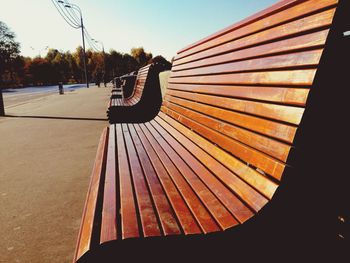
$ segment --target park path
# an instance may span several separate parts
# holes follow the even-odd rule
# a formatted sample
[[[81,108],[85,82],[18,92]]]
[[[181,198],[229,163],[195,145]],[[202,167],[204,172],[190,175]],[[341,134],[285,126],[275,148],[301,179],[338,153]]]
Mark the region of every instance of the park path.
[[[9,117],[0,117],[0,259],[1,263],[23,262],[27,263],[66,262],[71,262],[73,255],[83,207],[99,138],[103,128],[107,125],[106,116],[106,110],[111,88],[93,88],[87,89],[79,89],[61,96],[57,94],[36,97],[30,102],[7,108],[6,113]]]

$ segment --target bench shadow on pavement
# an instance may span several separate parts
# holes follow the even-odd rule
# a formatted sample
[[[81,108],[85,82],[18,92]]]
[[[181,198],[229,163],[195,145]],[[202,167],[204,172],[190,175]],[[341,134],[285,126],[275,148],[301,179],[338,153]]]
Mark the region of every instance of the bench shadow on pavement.
[[[108,119],[106,118],[95,118],[77,117],[68,117],[50,116],[35,116],[23,115],[6,115],[3,117],[14,118],[26,118],[43,119],[50,119],[67,120],[74,120],[91,121],[108,121]]]

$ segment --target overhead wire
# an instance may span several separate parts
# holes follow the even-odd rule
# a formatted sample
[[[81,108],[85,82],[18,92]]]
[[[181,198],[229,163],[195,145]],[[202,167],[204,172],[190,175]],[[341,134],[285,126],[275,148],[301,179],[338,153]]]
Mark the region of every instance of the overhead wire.
[[[81,26],[79,25],[74,24],[76,23],[71,23],[69,19],[68,20],[64,14],[60,9],[60,5],[58,3],[57,4],[55,0],[51,0],[51,1],[60,15],[65,21],[68,25],[75,29],[77,29]]]
[[[77,22],[75,19],[70,13],[67,9],[71,10],[70,9],[72,8],[68,8],[64,6],[63,8],[62,5],[58,4],[58,5],[60,9],[68,20],[73,24],[76,26],[79,26],[80,28],[80,24],[79,19]]]
[[[80,20],[80,19],[76,14],[74,8],[67,8],[67,12],[74,21],[79,24],[81,23]],[[65,0],[64,1],[64,3],[67,5],[72,6],[72,5],[69,1]]]
[[[75,29],[78,29],[82,27],[82,26],[77,15],[74,10],[70,10],[73,8],[61,7],[61,6],[58,2],[58,0],[51,0],[56,9],[68,25]],[[83,32],[88,44],[92,50],[93,49],[96,52],[101,52],[101,50],[96,46],[95,42],[87,30],[85,26],[83,26]],[[64,4],[71,5],[70,1],[64,0]]]

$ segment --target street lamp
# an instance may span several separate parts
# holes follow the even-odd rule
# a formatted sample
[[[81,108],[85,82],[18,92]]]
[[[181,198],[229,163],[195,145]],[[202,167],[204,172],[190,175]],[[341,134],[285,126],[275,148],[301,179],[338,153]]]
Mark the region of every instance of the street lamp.
[[[83,19],[81,9],[77,5],[69,3],[70,4],[66,4],[64,1],[60,0],[57,2],[61,4],[66,8],[70,8],[78,11],[80,15],[80,25],[82,33],[83,51],[84,60],[83,58],[84,66],[85,77],[86,87],[89,88],[89,85],[87,73],[86,56],[85,45],[84,28]]]

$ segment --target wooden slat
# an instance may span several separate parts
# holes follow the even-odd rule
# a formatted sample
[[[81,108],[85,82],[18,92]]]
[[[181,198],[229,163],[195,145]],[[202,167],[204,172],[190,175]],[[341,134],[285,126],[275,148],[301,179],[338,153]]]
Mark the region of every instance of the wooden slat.
[[[168,122],[161,118],[157,117],[152,123],[157,129],[165,129],[185,148],[190,152],[196,153],[196,158],[214,174],[221,182],[224,185],[233,193],[239,196],[253,211],[257,212],[268,202],[268,198],[265,197],[252,187],[245,182],[214,158],[207,152],[201,148],[185,135],[180,132],[177,128],[185,127],[175,121],[172,123]],[[246,207],[243,207],[239,204],[232,203],[229,208],[237,211],[233,212],[240,221],[243,222],[252,216],[252,211],[248,211]],[[263,178],[267,183],[272,182],[267,179]],[[204,172],[199,170],[198,174],[202,174]],[[175,145],[174,138],[172,140]]]
[[[253,214],[251,210],[241,200],[237,198],[235,194],[222,183],[218,178],[213,175],[212,171],[208,170],[205,165],[199,162],[196,158],[201,159],[209,156],[202,151],[192,143],[192,146],[190,141],[183,137],[179,136],[177,137],[181,137],[181,143],[173,138],[174,134],[174,129],[167,125],[162,126],[158,123],[154,121],[150,122],[154,127],[167,141],[185,161],[201,179],[206,185],[225,206],[240,222],[243,222],[250,218]],[[262,196],[256,193],[256,190],[250,189],[254,198],[252,199],[258,199],[260,196],[262,200],[261,203],[266,204],[267,200]],[[196,157],[194,157],[188,149],[192,149],[194,148],[199,151],[193,151]],[[247,189],[248,187],[242,183],[241,185]],[[234,176],[233,173],[229,175]],[[215,159],[211,159],[212,162]],[[184,145],[185,142],[186,148]]]
[[[263,136],[224,122],[218,120],[205,115],[180,106],[175,105],[166,103],[164,105],[180,114],[185,116],[195,121],[213,129],[232,138],[256,149],[274,157],[280,160],[285,162],[288,156],[291,146],[284,143],[279,142],[270,138]]]
[[[245,60],[237,62],[232,62],[224,64],[214,65],[197,68],[178,71],[172,71],[170,75],[171,78],[176,77],[192,76],[214,74],[218,74],[238,72],[253,70],[267,70],[288,68],[304,66],[314,66],[318,65],[320,59],[322,54],[323,49],[319,49],[315,50],[307,51],[287,54],[254,59]]]
[[[268,180],[261,174],[257,172],[250,167],[243,163],[233,156],[224,151],[212,143],[202,137],[203,136],[198,135],[186,127],[167,115],[162,112],[157,116],[155,120],[160,123],[161,121],[160,117],[178,130],[188,138],[199,146],[225,166],[245,181],[251,185],[268,198],[272,198],[277,186],[274,182]]]
[[[166,170],[184,199],[186,203],[196,219],[200,227],[204,233],[214,232],[219,230],[218,226],[202,203],[188,183],[183,177],[179,171],[165,151],[161,146],[159,142],[162,139],[159,134],[155,133],[151,133],[144,124],[140,124],[140,127],[146,136],[148,140],[151,144]]]
[[[135,124],[134,123],[134,127],[152,163],[155,170],[155,173],[158,177],[167,195],[177,217],[180,223],[183,230],[184,234],[198,234],[202,232],[191,212],[184,201],[180,193],[177,189],[175,185],[172,181],[158,156],[150,143],[146,137],[150,138],[151,136],[148,131],[143,132],[139,125]]]
[[[166,113],[173,117],[188,127],[192,129],[206,138],[211,141],[215,142],[216,144],[232,154],[248,163],[252,164],[278,180],[280,180],[285,167],[285,164],[275,159],[241,143],[233,140],[230,138],[216,131],[209,128],[175,112],[169,109]]]
[[[116,171],[115,148],[115,129],[114,125],[111,125],[109,131],[108,147],[106,169],[105,175],[104,190],[103,204],[102,213],[102,219],[100,239],[100,244],[117,239],[117,229],[116,224],[118,224],[117,220],[116,201]]]
[[[146,184],[143,172],[134,146],[127,126],[126,124],[122,124],[122,128],[124,136],[129,159],[129,161],[136,197],[138,206],[138,210],[140,215],[140,219],[142,226],[143,235],[146,237],[155,236],[161,236],[161,231],[158,224],[156,214],[153,208],[152,200]]]
[[[178,225],[174,214],[161,185],[155,171],[141,142],[132,124],[129,124],[128,126],[130,134],[137,152],[141,165],[143,169],[146,180],[155,206],[164,235],[175,235],[181,233],[180,229]]]
[[[244,19],[217,32],[188,46],[182,49],[178,52],[178,54],[193,48],[211,40],[215,38],[217,38],[235,30],[261,20],[266,17],[269,17],[274,14],[285,10],[302,2],[303,1],[297,0],[282,0],[271,6],[263,10]]]
[[[120,203],[121,221],[122,237],[123,239],[130,238],[139,237],[139,232],[140,232],[137,219],[137,211],[135,206],[135,202],[132,182],[129,164],[124,140],[124,136],[122,130],[121,124],[116,124],[117,153],[120,190]]]
[[[205,50],[199,53],[196,53],[190,56],[185,57],[181,60],[178,59],[173,63],[177,65],[185,63],[228,52],[240,49],[251,47],[255,45],[264,44],[269,41],[275,41],[279,40],[283,38],[291,37],[297,34],[301,34],[303,32],[307,32],[311,30],[319,29],[321,30],[331,25],[334,15],[335,9],[332,9],[313,15],[285,24],[272,28],[268,30],[264,31],[238,39],[234,41]],[[181,53],[180,57],[184,55]]]
[[[297,70],[275,71],[245,73],[217,75],[190,77],[173,78],[169,79],[169,83],[202,84],[237,84],[258,85],[256,84],[265,85],[297,85],[308,86],[312,85],[316,71],[315,69],[309,69],[307,70]]]
[[[320,13],[285,24],[278,26],[277,25],[287,22],[312,13],[316,11],[321,10],[328,7],[333,6],[339,1],[335,0],[325,0],[321,1],[315,0],[311,0],[299,5],[293,7],[286,11],[278,13],[257,21],[245,27],[243,27],[218,37],[204,43],[187,51],[183,52],[179,54],[178,58],[185,57],[191,54],[196,53],[214,46],[217,46],[232,40],[244,37],[263,30],[267,31],[271,31],[277,28],[281,30],[280,27],[288,26],[293,23],[302,25],[303,19],[307,19],[311,16],[311,19],[316,16],[318,16],[320,20],[324,15],[325,16],[324,12]],[[300,26],[300,32],[306,30],[306,29]],[[313,24],[317,25],[317,20]],[[268,29],[274,26],[274,28]],[[292,28],[288,29],[292,31]]]
[[[157,139],[160,143],[162,147],[175,165],[179,170],[183,176],[191,186],[195,192],[202,201],[221,228],[222,229],[226,229],[238,223],[235,219],[213,194],[205,185],[201,180],[182,159],[178,153],[173,149],[170,146],[167,141],[163,138],[157,136]],[[147,127],[153,135],[159,133],[154,128],[150,126],[150,123],[146,123]]]
[[[294,88],[272,87],[265,87],[243,86],[212,85],[174,84],[169,84],[167,92],[168,95],[171,89],[198,93],[211,94],[215,95],[257,100],[272,102],[295,105],[300,106],[304,106],[306,102],[309,93],[309,89],[303,88]]]
[[[192,62],[187,63],[173,66],[171,71],[177,71],[186,69],[199,67],[229,62],[244,59],[250,59],[256,57],[279,54],[289,52],[293,52],[307,48],[323,47],[326,41],[330,29],[320,31],[316,32],[291,38],[273,42],[236,51],[199,60]]]
[[[93,169],[90,183],[84,208],[81,224],[80,231],[78,237],[77,243],[77,247],[74,258],[74,262],[88,251],[90,247],[93,229],[97,203],[102,174],[104,171],[103,167],[105,164],[107,143],[108,133],[108,128],[105,128],[102,133],[98,146],[97,152]]]
[[[293,141],[296,131],[296,127],[264,119],[235,112],[217,108],[213,111],[211,106],[209,106],[199,103],[188,101],[183,100],[177,104],[193,110],[204,113],[211,116],[228,122],[241,127],[263,134],[289,143]],[[163,104],[167,103],[165,100]]]
[[[211,105],[214,106],[212,110],[215,110],[215,107],[219,107],[227,109],[250,114],[267,118],[275,119],[276,120],[291,123],[297,125],[300,123],[304,110],[304,108],[289,106],[280,105],[258,102],[229,98],[221,97],[210,95],[206,95],[186,92],[169,90],[165,98],[170,101],[176,103],[180,101],[189,100]]]

